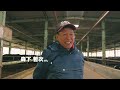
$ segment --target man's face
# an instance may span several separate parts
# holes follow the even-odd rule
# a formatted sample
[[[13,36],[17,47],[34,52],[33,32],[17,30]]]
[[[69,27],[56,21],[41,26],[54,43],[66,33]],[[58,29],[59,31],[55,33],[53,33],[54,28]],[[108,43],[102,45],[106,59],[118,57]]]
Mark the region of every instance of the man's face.
[[[73,45],[74,44],[75,36],[74,31],[70,28],[64,28],[63,30],[59,32],[60,33],[56,35],[56,38],[63,47],[69,50]]]

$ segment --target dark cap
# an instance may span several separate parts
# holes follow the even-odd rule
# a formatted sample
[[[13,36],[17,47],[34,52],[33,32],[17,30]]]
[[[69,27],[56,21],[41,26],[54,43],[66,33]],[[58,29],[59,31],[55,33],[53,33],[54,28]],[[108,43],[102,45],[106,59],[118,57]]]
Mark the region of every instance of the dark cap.
[[[62,21],[58,27],[57,32],[57,33],[61,31],[62,29],[67,28],[71,28],[72,30],[76,30],[76,27],[74,25],[67,21]]]

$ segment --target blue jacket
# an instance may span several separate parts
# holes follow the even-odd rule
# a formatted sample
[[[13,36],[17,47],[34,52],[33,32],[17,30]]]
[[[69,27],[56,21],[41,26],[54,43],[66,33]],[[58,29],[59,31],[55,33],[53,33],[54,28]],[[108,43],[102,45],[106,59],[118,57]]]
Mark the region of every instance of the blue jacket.
[[[48,62],[38,62],[36,67],[33,73],[33,79],[83,79],[83,73],[84,63],[84,59],[83,55],[76,47],[73,49],[72,49],[69,51],[61,46],[58,42],[53,42],[52,44],[47,47],[48,48],[44,50],[42,54],[42,56],[44,60],[48,60]]]

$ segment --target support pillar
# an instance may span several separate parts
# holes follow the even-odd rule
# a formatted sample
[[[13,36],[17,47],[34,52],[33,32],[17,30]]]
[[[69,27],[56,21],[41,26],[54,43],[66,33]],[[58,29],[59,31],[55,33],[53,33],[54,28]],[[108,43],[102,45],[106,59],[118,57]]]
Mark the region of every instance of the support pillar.
[[[3,51],[3,41],[4,40],[0,39],[0,80],[2,76],[2,63]],[[6,11],[0,11],[0,25],[6,26],[5,25],[6,13]],[[3,35],[2,28],[0,29],[1,31],[1,36],[0,37],[3,38]]]
[[[105,52],[106,48],[106,43],[105,36],[106,38],[105,33],[105,23],[106,22],[102,21],[102,61],[104,62],[102,62],[105,66],[106,64],[106,60],[105,62],[106,54]]]
[[[11,42],[9,42],[9,54],[11,54]]]
[[[48,48],[47,47],[48,34],[48,21],[46,19],[45,23],[45,27],[44,34],[44,49]]]
[[[89,60],[89,36],[87,36],[87,60]]]

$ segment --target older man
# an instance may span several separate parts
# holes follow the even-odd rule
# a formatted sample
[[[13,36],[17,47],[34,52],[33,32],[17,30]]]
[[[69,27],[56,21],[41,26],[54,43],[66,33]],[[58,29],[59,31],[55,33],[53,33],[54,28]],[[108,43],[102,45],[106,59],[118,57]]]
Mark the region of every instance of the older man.
[[[76,29],[76,27],[74,25],[67,21],[62,21],[64,22],[61,22],[58,29],[57,28],[56,37],[56,41],[51,44],[43,51],[42,56],[44,60],[48,60],[48,62],[38,62],[38,63],[34,71],[33,75],[33,79],[83,79],[84,60],[83,54],[77,49],[75,42],[75,36],[74,32]]]

